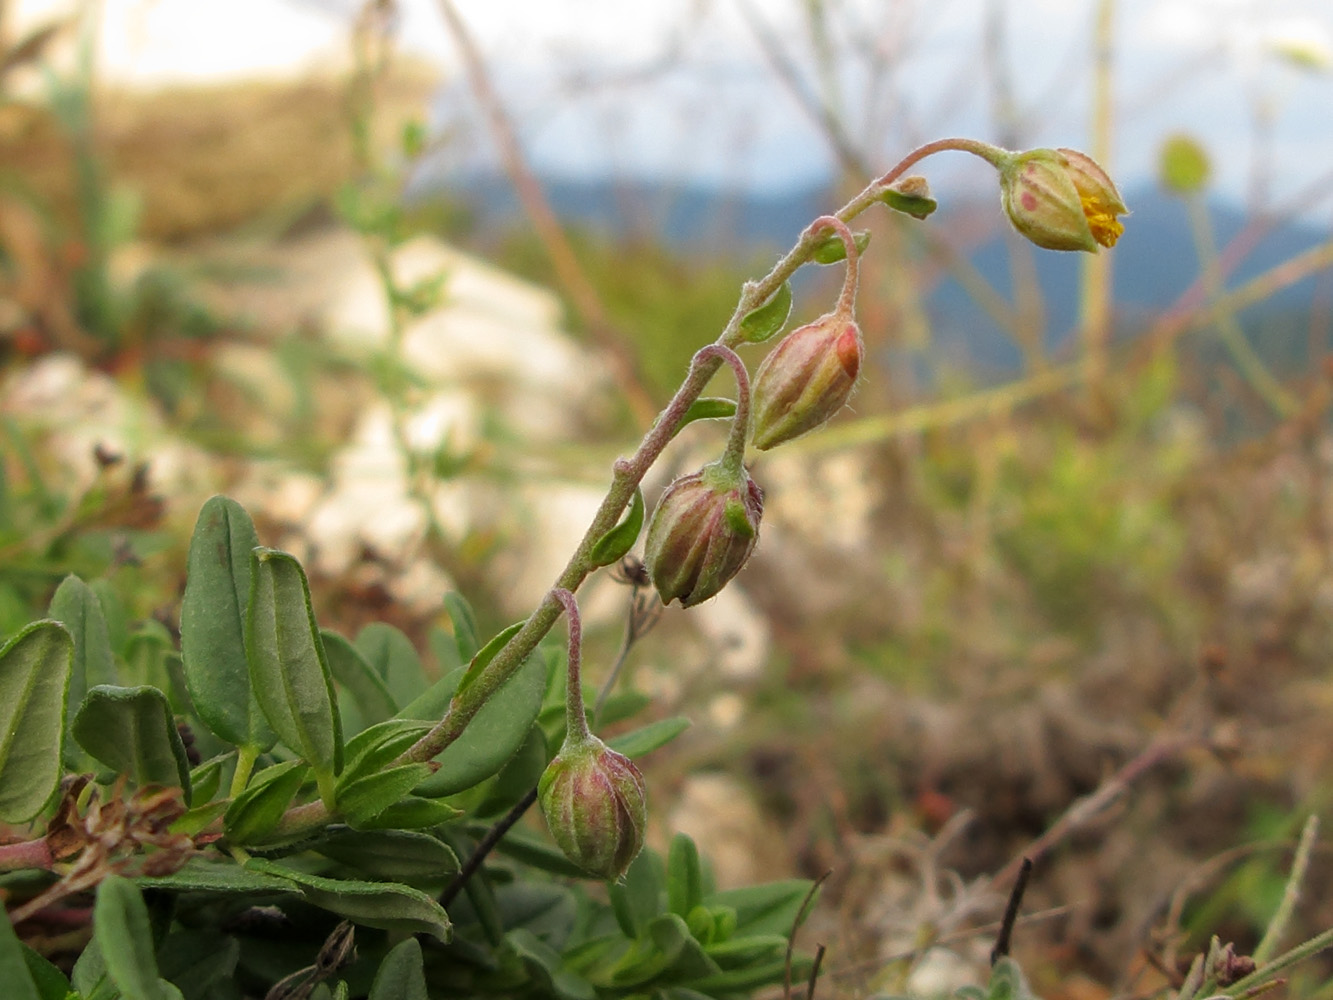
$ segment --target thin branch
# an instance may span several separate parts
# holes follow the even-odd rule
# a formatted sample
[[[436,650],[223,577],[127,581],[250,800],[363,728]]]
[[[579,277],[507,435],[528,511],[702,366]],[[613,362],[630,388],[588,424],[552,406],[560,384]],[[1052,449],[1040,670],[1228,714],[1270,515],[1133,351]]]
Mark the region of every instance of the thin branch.
[[[993,967],[1000,958],[1007,956],[1010,951],[1012,932],[1018,917],[1022,900],[1028,884],[1033,867],[1033,863],[1030,858],[1024,857],[1004,912],[996,942],[990,954],[990,962]]]
[[[506,834],[536,801],[538,794],[538,788],[534,786],[530,791],[490,828],[441,894],[439,899],[440,905],[446,909],[465,887],[470,879],[480,868],[489,854]]]

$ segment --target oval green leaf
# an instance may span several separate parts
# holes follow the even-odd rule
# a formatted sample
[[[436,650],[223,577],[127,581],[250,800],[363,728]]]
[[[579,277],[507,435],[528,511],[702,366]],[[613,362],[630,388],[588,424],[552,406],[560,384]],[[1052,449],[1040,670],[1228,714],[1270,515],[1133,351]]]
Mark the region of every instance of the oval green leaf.
[[[420,943],[414,938],[409,938],[395,946],[385,957],[376,973],[369,995],[368,1000],[428,1000],[424,968],[424,959]]]
[[[600,567],[615,563],[625,556],[637,540],[645,518],[645,503],[641,489],[636,486],[629,510],[620,522],[595,542],[589,555],[589,561],[592,567]]]
[[[441,770],[415,788],[418,794],[433,797],[448,795],[470,788],[499,771],[524,742],[540,710],[547,682],[547,663],[539,651],[533,653],[484,705],[459,737],[436,758]]]
[[[381,622],[373,622],[362,628],[355,639],[355,647],[383,681],[397,705],[408,704],[429,686],[418,653],[406,635],[391,625]]]
[[[451,622],[460,663],[468,663],[476,654],[480,648],[475,615],[470,605],[461,593],[449,592],[444,595],[443,600]]]
[[[405,831],[368,831],[342,830],[313,845],[313,850],[346,866],[360,870],[372,878],[405,882],[441,880],[456,873],[459,867],[458,858],[450,847],[429,834]]]
[[[6,997],[12,1000],[43,1000],[29,972],[23,946],[14,932],[12,923],[7,917],[0,922],[0,953],[0,982],[4,982],[6,989]]]
[[[882,190],[878,198],[889,208],[923,221],[938,208],[937,201],[927,193],[921,193],[892,186]]]
[[[62,774],[62,747],[65,733],[66,701],[73,656],[73,639],[60,622],[45,620],[28,625],[0,649],[0,820],[12,823],[26,822],[38,813],[54,793]]]
[[[831,233],[815,247],[811,254],[811,261],[823,265],[833,264],[845,260],[847,255],[846,247],[841,238],[835,233]],[[870,233],[866,231],[853,232],[853,242],[857,249],[858,253],[863,253],[870,241]]]
[[[74,737],[91,756],[117,773],[127,776],[134,785],[177,785],[184,790],[186,804],[191,801],[191,784],[186,752],[165,693],[151,686],[125,687],[98,685],[89,690],[74,720],[71,730]]]
[[[784,282],[782,286],[761,305],[748,313],[741,320],[740,327],[742,335],[748,343],[761,343],[771,338],[785,326],[791,311],[793,299],[792,290],[789,282]]]
[[[359,725],[354,727],[344,718],[345,733],[357,732],[390,718],[397,712],[398,707],[383,677],[370,664],[357,646],[341,635],[328,629],[322,629],[321,635],[331,673],[336,683],[346,691],[354,703]]]
[[[148,911],[138,887],[129,879],[113,874],[104,879],[98,887],[93,914],[93,927],[109,976],[127,1000],[172,1000],[174,991],[164,987],[159,977]]]
[[[306,899],[314,905],[366,926],[410,933],[428,933],[446,944],[453,933],[448,916],[436,900],[421,891],[400,884],[328,879],[290,868],[259,858],[251,858],[246,863],[247,870],[286,879],[296,884]]]
[[[368,775],[343,786],[340,782],[336,795],[336,808],[353,825],[372,820],[389,807],[408,795],[418,785],[434,773],[435,767],[430,763],[410,763]]]
[[[276,740],[253,695],[244,639],[246,610],[251,589],[252,551],[260,544],[250,516],[236,501],[215,495],[202,506],[191,540],[187,568],[187,581],[181,609],[181,646],[187,687],[199,718],[219,737],[237,746],[250,745],[266,751]]]
[[[682,733],[692,724],[687,717],[677,716],[656,721],[638,729],[620,735],[607,741],[610,747],[620,753],[632,758],[637,758],[668,743]]]
[[[88,689],[94,686],[116,684],[117,678],[107,621],[97,594],[79,577],[70,574],[61,583],[52,598],[49,609],[49,617],[63,623],[73,639],[73,656],[69,685],[68,704],[75,706],[81,705]],[[79,770],[89,769],[89,762],[82,754],[77,744],[67,738],[64,747],[66,767]],[[72,713],[67,719],[67,724],[73,726]]]
[[[269,767],[255,777],[248,788],[233,800],[225,813],[224,828],[230,841],[242,844],[260,839],[276,827],[284,812],[304,783],[308,770],[306,762],[297,760]]]
[[[683,416],[677,428],[677,432],[688,424],[697,420],[730,418],[734,416],[736,409],[736,402],[730,399],[718,397],[701,397],[692,404]]]
[[[254,551],[252,563],[251,597],[245,638],[253,690],[268,723],[285,744],[309,762],[321,784],[321,794],[331,790],[330,778],[342,769],[342,738],[331,676],[313,610],[306,576],[297,560],[285,552],[261,548]]]

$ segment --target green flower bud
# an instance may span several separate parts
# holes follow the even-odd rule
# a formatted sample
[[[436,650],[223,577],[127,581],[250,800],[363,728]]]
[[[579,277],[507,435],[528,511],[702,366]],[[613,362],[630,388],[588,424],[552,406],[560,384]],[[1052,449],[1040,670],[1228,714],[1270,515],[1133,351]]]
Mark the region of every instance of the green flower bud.
[[[999,165],[1002,205],[1011,222],[1020,233],[1040,247],[1056,250],[1096,252],[1099,246],[1112,247],[1125,228],[1116,218],[1127,210],[1112,181],[1094,160],[1075,150],[1038,149],[1010,155]]]
[[[856,384],[864,353],[864,344],[859,328],[848,312],[836,311],[790,333],[765,359],[756,374],[753,385],[752,420],[752,442],[759,450],[765,450],[804,434],[828,421],[846,404]]]
[[[602,879],[615,880],[623,875],[643,845],[647,817],[645,785],[640,771],[629,758],[612,750],[595,736],[587,735],[575,740],[568,740],[543,773],[538,784],[538,801],[551,834],[568,859],[583,870]]]
[[[721,461],[708,465],[698,472],[678,478],[664,492],[650,520],[645,546],[645,562],[651,579],[664,605],[677,598],[686,608],[714,597],[743,566],[756,545],[762,509],[762,491],[743,468],[731,473]]]

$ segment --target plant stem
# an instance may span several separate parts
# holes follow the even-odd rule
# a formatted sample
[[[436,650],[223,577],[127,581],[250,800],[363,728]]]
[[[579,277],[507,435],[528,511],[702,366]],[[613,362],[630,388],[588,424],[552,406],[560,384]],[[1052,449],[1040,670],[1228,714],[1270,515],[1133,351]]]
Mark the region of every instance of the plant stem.
[[[716,344],[705,347],[697,352],[692,364],[701,363],[716,357],[725,362],[732,368],[737,385],[737,404],[722,462],[722,468],[731,475],[740,478],[743,471],[743,462],[748,431],[750,407],[750,387],[748,373],[744,363],[734,351],[727,347]]]
[[[583,537],[549,592],[516,633],[491,660],[478,677],[454,698],[442,719],[415,744],[387,766],[430,761],[458,738],[480,709],[518,669],[552,627],[563,609],[554,591],[563,590],[574,594],[594,568],[591,552],[599,539],[614,527],[644,477],[674,437],[689,406],[697,400],[723,361],[702,351],[696,355],[687,376],[666,408],[662,411],[631,457],[614,462],[611,486]],[[740,324],[745,316],[768,300],[809,259],[821,240],[818,231],[807,228],[789,252],[761,279],[744,284],[735,310],[714,344],[733,350],[745,342]],[[874,180],[833,215],[846,224],[876,203],[882,190],[927,156],[946,151],[962,151],[979,157],[997,167],[1008,154],[997,146],[971,139],[953,137],[932,141],[910,152],[885,174]],[[276,832],[285,837],[319,827],[331,817],[330,811],[318,800],[288,810]]]
[[[846,268],[843,287],[835,310],[841,314],[852,315],[859,278],[859,258],[860,254],[851,231],[841,219],[833,216],[822,216],[811,223],[809,229],[815,231],[827,228],[833,228],[843,243],[846,251]]]
[[[10,844],[0,845],[0,871],[14,871],[26,869],[49,869],[54,862],[49,845],[45,837]]]
[[[576,599],[570,591],[562,588],[554,588],[550,594],[564,607],[568,631],[566,711],[566,730],[565,745],[570,746],[584,743],[592,737],[588,725],[582,693],[581,670],[581,619]]]
[[[238,748],[236,765],[230,787],[230,797],[234,799],[244,791],[247,785],[260,750],[258,746],[251,744],[247,744]]]

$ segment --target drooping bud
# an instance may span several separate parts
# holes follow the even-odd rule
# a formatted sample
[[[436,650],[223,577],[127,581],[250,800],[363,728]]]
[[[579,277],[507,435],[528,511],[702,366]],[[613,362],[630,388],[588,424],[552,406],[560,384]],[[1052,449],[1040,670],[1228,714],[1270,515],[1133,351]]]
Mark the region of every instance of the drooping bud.
[[[1010,155],[999,165],[1002,205],[1011,222],[1022,235],[1040,247],[1056,250],[1096,252],[1099,246],[1112,247],[1124,229],[1117,216],[1127,211],[1114,185],[1098,164],[1084,154],[1071,150],[1038,149]]]
[[[650,520],[645,546],[645,561],[651,579],[664,605],[677,598],[684,607],[691,607],[715,596],[740,570],[755,547],[762,510],[762,491],[742,467],[736,473],[728,470],[725,458],[689,475],[678,478],[665,490]]]
[[[647,817],[645,785],[641,773],[629,758],[610,749],[599,739],[592,735],[568,741],[542,774],[538,787],[538,800],[550,832],[565,856],[581,869],[600,878],[614,880],[622,876],[643,845]]]
[[[856,384],[864,354],[862,335],[851,314],[838,310],[790,333],[765,359],[756,374],[753,386],[752,442],[759,450],[766,450],[816,428],[830,419],[846,404]]]

